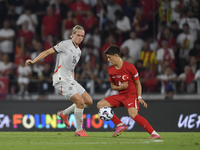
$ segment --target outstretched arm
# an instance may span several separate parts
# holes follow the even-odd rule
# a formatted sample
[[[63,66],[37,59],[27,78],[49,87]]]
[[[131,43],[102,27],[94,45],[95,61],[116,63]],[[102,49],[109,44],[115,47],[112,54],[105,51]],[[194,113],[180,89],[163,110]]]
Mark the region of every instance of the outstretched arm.
[[[26,60],[25,65],[33,64],[42,59],[51,54],[55,53],[55,50],[53,48],[49,48],[51,49],[46,50],[41,53],[33,60],[30,59]]]
[[[146,103],[142,98],[141,96],[142,90],[141,84],[139,78],[136,82],[135,80],[135,83],[138,95],[138,101],[146,108],[147,108],[147,104]]]

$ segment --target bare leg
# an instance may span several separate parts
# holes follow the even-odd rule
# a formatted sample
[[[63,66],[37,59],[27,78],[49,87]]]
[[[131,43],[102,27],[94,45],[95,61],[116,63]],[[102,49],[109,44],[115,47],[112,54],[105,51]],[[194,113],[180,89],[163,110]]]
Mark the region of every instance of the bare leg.
[[[93,101],[90,95],[85,91],[81,96],[83,98],[85,105],[89,107],[91,104],[92,106]]]
[[[113,108],[111,107],[115,107],[113,106],[104,99],[100,101],[97,103],[97,108],[99,109],[105,106],[109,107]]]
[[[80,96],[83,98],[84,102],[84,108],[88,108],[91,104],[92,105],[93,102],[91,97],[90,96],[87,92],[85,92]],[[76,106],[75,102],[74,104],[73,104],[64,110],[63,111],[63,115],[67,115],[68,117],[72,112],[73,114]]]

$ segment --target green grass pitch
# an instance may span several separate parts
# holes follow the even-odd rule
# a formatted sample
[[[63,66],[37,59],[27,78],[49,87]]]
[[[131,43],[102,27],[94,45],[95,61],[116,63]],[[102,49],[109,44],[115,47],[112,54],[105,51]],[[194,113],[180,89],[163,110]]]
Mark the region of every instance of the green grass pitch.
[[[114,132],[86,132],[91,137],[75,137],[73,132],[65,132],[60,132],[0,132],[0,150],[130,150],[128,149],[137,150],[200,150],[200,132],[159,132],[162,138],[154,140],[149,138],[148,140],[149,134],[145,132],[123,132],[120,136],[113,138],[111,137]]]

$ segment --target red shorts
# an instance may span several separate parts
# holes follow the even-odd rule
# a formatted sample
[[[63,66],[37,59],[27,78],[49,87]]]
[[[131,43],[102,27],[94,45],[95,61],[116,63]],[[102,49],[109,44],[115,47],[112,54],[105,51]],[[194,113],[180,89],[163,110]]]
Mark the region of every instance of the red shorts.
[[[104,98],[104,99],[113,106],[116,107],[120,107],[125,106],[127,109],[133,107],[137,109],[139,112],[140,101],[139,103],[138,98],[136,94],[129,96],[120,95],[116,94],[118,95],[114,95]]]

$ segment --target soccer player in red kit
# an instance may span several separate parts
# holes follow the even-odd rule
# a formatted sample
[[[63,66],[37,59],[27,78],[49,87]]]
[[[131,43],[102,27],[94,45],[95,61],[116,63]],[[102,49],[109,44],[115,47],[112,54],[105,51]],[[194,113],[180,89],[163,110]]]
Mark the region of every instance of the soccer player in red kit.
[[[117,95],[113,95],[105,98],[102,100],[98,102],[97,107],[99,109],[105,106],[112,107],[112,108],[117,107],[125,106],[127,109],[130,117],[146,130],[152,136],[148,139],[160,139],[161,137],[152,127],[147,120],[138,114],[140,102],[147,109],[147,105],[141,96],[142,90],[137,70],[134,65],[131,64],[122,60],[120,56],[121,55],[120,50],[120,48],[116,46],[111,46],[104,52],[107,56],[108,60],[112,65],[108,67],[108,72],[111,84],[111,88],[119,92]],[[113,118],[111,119],[116,126],[116,130],[112,136],[113,137],[119,136],[122,132],[127,130],[127,126],[122,123],[118,117],[114,114]]]

